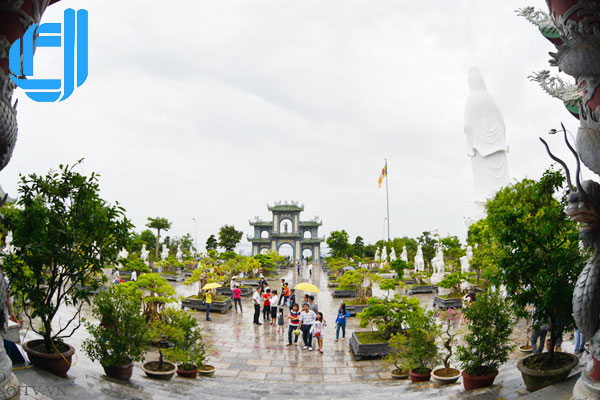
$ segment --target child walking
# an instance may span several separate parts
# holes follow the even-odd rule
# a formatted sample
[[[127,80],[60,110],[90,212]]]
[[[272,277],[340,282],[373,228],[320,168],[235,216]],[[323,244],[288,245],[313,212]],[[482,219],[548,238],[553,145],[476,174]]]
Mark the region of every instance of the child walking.
[[[278,314],[277,323],[278,327],[277,329],[277,333],[284,333],[284,320],[283,307],[279,307]]]
[[[326,325],[326,321],[324,319],[322,312],[318,312],[317,317],[311,329],[311,333],[317,340],[320,354],[323,354],[323,329]]]

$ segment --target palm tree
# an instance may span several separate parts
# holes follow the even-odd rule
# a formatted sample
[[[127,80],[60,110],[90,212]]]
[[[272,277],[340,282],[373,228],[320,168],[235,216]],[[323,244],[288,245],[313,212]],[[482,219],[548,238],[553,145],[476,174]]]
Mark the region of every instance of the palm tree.
[[[171,227],[172,223],[165,218],[158,217],[154,218],[147,217],[149,222],[145,225],[148,227],[157,230],[155,252],[155,256],[158,260],[159,254],[160,236],[161,230],[168,231]]]

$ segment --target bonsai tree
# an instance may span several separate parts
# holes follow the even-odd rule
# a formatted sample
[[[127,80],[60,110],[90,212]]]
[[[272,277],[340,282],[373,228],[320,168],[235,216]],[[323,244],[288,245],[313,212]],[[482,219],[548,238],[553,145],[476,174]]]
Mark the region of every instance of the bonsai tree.
[[[408,328],[404,333],[399,333],[400,338],[398,340],[401,346],[400,351],[400,355],[403,359],[402,364],[405,370],[407,369],[419,374],[428,374],[437,362],[439,358],[439,351],[436,343],[436,339],[440,331],[432,310],[426,311],[419,307],[412,312],[408,314],[406,320]]]
[[[457,341],[457,338],[461,332],[460,325],[461,327],[462,311],[459,309],[448,308],[450,309],[443,311],[439,311],[435,314],[440,323],[441,334],[440,337],[444,350],[442,356],[443,365],[445,370],[449,371],[451,368],[450,362],[454,354],[454,347]]]
[[[397,278],[398,280],[402,280],[404,276],[404,271],[409,268],[409,265],[404,261],[400,259],[397,259],[389,263],[390,268],[397,274]]]
[[[512,332],[512,313],[509,304],[495,293],[490,294],[483,294],[463,312],[468,323],[467,332],[464,338],[465,345],[457,348],[457,357],[463,369],[470,375],[483,376],[490,375],[496,372],[499,366],[507,361],[508,355],[512,348],[510,344],[510,336]]]
[[[219,233],[219,240],[218,244],[228,252],[232,252],[241,240],[243,235],[243,231],[237,231],[233,225],[225,225],[220,228]]]
[[[386,299],[389,299],[390,293],[391,290],[395,290],[398,285],[398,281],[394,279],[384,279],[379,282],[379,285],[380,289],[386,291]],[[400,284],[404,285],[401,281]]]
[[[407,345],[407,342],[404,336],[398,333],[396,334],[392,334],[388,342],[390,349],[390,351],[386,357],[385,355],[385,360],[389,365],[395,366],[393,372],[399,375],[408,374],[408,372],[404,358],[402,353]]]
[[[161,261],[156,265],[160,265],[164,274],[171,274],[173,275],[177,273],[177,269],[179,268],[181,270],[185,269],[185,265],[181,262],[178,261],[175,257],[171,256],[169,256],[165,261]]]
[[[200,369],[206,365],[207,355],[207,347],[205,342],[202,337],[202,333],[197,319],[185,311],[179,310],[178,312],[170,311],[169,314],[174,324],[182,329],[184,334],[173,337],[174,347],[166,351],[177,364],[179,368],[186,371],[190,371],[197,368]]]
[[[144,292],[143,300],[144,306],[144,313],[148,321],[152,321],[160,319],[160,312],[165,304],[172,303],[178,301],[174,297],[176,293],[174,288],[170,285],[166,279],[157,273],[149,273],[143,275],[138,278],[137,282],[128,282],[126,285],[134,287]]]
[[[136,290],[132,290],[124,285],[113,285],[108,290],[98,293],[94,299],[92,310],[92,315],[99,320],[99,324],[93,324],[86,321],[85,325],[91,336],[83,342],[83,348],[85,352],[92,361],[100,361],[102,367],[123,366],[142,361],[146,350],[149,337],[149,333],[145,317],[141,312],[142,300],[142,293]]]
[[[123,263],[124,270],[129,271],[135,271],[139,273],[149,273],[150,271],[149,267],[135,254],[130,254],[130,256],[126,259],[121,260],[122,265]]]
[[[132,225],[125,216],[124,211],[118,204],[109,205],[99,195],[98,174],[92,173],[89,177],[76,172],[80,166],[79,162],[71,166],[60,165],[58,171],[51,171],[45,176],[35,175],[21,176],[19,186],[18,212],[10,218],[8,229],[13,231],[13,242],[16,248],[14,253],[5,257],[2,267],[10,280],[13,294],[19,302],[28,306],[23,311],[28,318],[32,330],[43,337],[44,347],[36,350],[50,354],[55,353],[55,349],[66,350],[61,344],[60,338],[70,337],[81,325],[80,313],[82,305],[90,302],[91,293],[102,285],[106,279],[99,279],[105,265],[114,264],[119,250],[127,244]],[[72,306],[72,317],[53,324],[55,318],[63,305]],[[32,323],[32,319],[39,319],[40,325]]]
[[[456,297],[461,295],[463,291],[461,288],[461,284],[464,282],[472,283],[471,274],[465,273],[460,272],[459,270],[448,275],[441,281],[437,285],[444,288],[450,289],[449,297]]]
[[[165,364],[165,355],[170,356],[174,356],[172,348],[169,347],[169,343],[177,343],[182,341],[185,335],[185,321],[183,321],[182,315],[187,313],[182,310],[176,310],[172,308],[166,308],[161,314],[161,318],[156,319],[149,322],[150,342],[157,344],[157,349],[159,353],[159,360],[149,365],[146,362],[145,367],[157,371],[163,371],[171,369]]]
[[[554,364],[554,347],[563,330],[572,328],[573,323],[571,302],[575,283],[585,263],[584,259],[580,251],[577,225],[565,214],[566,198],[564,194],[557,198],[557,193],[563,186],[564,178],[560,172],[547,170],[539,181],[526,179],[503,189],[486,205],[487,212],[486,223],[492,239],[496,244],[494,259],[497,266],[497,275],[490,280],[497,285],[504,285],[509,297],[513,300],[515,313],[522,317],[528,317],[523,311],[529,304],[535,308],[534,323],[537,327],[547,323],[551,332],[549,352],[539,356],[543,364],[549,366]]]
[[[384,299],[372,297],[367,302],[370,306],[356,315],[360,320],[360,326],[364,328],[369,325],[373,329],[374,325],[385,340],[389,340],[394,333],[399,333],[404,334],[406,331],[406,323],[408,316],[420,308],[418,299],[404,296],[395,295],[392,299]]]

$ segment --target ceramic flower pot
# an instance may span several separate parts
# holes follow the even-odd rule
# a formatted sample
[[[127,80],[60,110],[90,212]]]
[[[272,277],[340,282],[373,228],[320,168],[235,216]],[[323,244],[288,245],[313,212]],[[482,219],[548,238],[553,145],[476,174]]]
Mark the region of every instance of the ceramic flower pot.
[[[432,379],[436,384],[440,385],[451,384],[456,382],[460,376],[461,373],[460,370],[452,368],[439,368],[432,371],[431,374]]]
[[[133,363],[126,365],[121,365],[109,366],[103,367],[106,375],[112,378],[124,381],[129,381],[132,375],[133,371]]]
[[[198,370],[198,374],[199,374],[204,377],[212,377],[214,374],[216,369],[214,366],[208,365],[204,365],[203,367],[199,367]]]
[[[467,374],[466,371],[462,371],[463,383],[465,390],[472,390],[493,385],[495,378],[498,374],[497,369],[495,372],[489,375],[479,376]]]
[[[157,361],[150,361],[152,362],[147,362],[142,365],[142,369],[149,378],[163,380],[169,380],[173,377],[175,373],[177,368],[174,364],[167,361],[163,361],[163,368],[161,371],[157,370],[159,362]]]
[[[44,344],[43,338],[26,342],[23,346],[24,351],[28,354],[29,360],[36,366],[63,378],[67,377],[67,372],[70,368],[72,363],[72,356],[74,353],[74,348],[67,344],[69,350],[62,353],[56,353],[48,354],[42,351],[39,351]]]
[[[413,370],[409,370],[409,376],[412,383],[422,382],[429,381],[431,377],[431,370],[428,371],[430,372],[424,373],[418,373]]]

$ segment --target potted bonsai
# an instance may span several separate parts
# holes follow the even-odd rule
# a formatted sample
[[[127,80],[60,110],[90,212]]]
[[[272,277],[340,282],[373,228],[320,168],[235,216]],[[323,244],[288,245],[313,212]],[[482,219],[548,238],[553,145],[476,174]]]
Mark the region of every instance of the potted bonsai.
[[[176,302],[178,300],[174,297],[176,293],[174,288],[169,284],[165,278],[156,273],[146,273],[148,274],[141,275],[136,282],[132,282],[131,284],[143,293],[144,313],[148,321],[154,321],[160,319],[161,310],[168,304]]]
[[[404,368],[409,370],[409,376],[412,383],[430,381],[432,368],[437,362],[439,358],[439,351],[436,342],[436,338],[439,332],[439,328],[436,323],[434,315],[432,311],[426,311],[419,307],[407,317],[408,328],[404,334],[400,334],[400,343],[404,345],[400,351],[400,355],[403,359],[403,364]]]
[[[436,369],[432,371],[432,377],[435,383],[440,384],[444,384],[455,383],[458,379],[460,375],[460,370],[451,367],[450,362],[453,356],[457,338],[460,333],[460,326],[462,317],[462,313],[460,309],[456,309],[450,308],[450,309],[436,313],[436,317],[440,323],[441,329],[441,338],[443,349],[442,359],[444,367]]]
[[[507,302],[494,293],[486,294],[479,295],[476,301],[464,310],[464,316],[468,323],[467,332],[464,338],[465,345],[457,348],[457,358],[463,369],[462,375],[465,389],[469,390],[492,385],[498,373],[498,367],[507,361],[509,352],[511,351],[510,338],[512,331],[512,312]]]
[[[440,287],[451,290],[448,294],[434,296],[433,306],[444,310],[450,308],[458,308],[462,307],[462,298],[464,294],[463,287],[466,282],[468,288],[472,282],[471,273],[465,273],[457,271],[448,275],[441,281],[436,284]]]
[[[149,337],[145,316],[141,313],[142,301],[142,296],[140,292],[123,285],[115,285],[104,291],[100,292],[94,299],[92,310],[92,315],[100,321],[97,325],[86,322],[86,327],[91,336],[82,343],[84,351],[92,361],[100,361],[107,376],[121,380],[129,381],[133,371],[133,362],[143,361]]]
[[[80,167],[80,162],[70,166],[60,166],[58,171],[51,171],[45,176],[32,175],[20,177],[18,209],[4,224],[13,232],[14,253],[4,256],[3,269],[10,280],[13,294],[19,303],[27,305],[23,310],[33,331],[41,335],[43,339],[27,341],[23,346],[32,363],[64,378],[70,367],[74,349],[62,340],[70,336],[81,326],[81,311],[83,304],[89,303],[92,293],[102,285],[105,279],[98,279],[105,265],[114,264],[119,250],[127,244],[132,226],[120,206],[107,204],[99,195],[98,176],[94,173],[87,177],[76,172]],[[54,321],[64,305],[71,305],[73,316],[66,320]]]
[[[535,328],[548,323],[551,334],[548,352],[529,356],[517,364],[528,390],[533,391],[566,378],[579,361],[574,355],[554,351],[556,341],[564,330],[572,329],[574,324],[572,302],[575,283],[585,263],[583,254],[580,250],[577,223],[571,220],[564,212],[567,205],[566,194],[556,196],[562,189],[565,180],[561,173],[550,169],[538,181],[526,179],[503,189],[486,205],[488,215],[482,223],[486,225],[494,249],[493,260],[497,267],[497,272],[491,283],[499,287],[503,285],[514,304],[516,316],[527,317],[524,310],[529,304],[536,310],[533,319]]]
[[[207,345],[203,338],[197,319],[188,313],[180,310],[172,313],[171,317],[173,323],[182,329],[182,335],[173,338],[174,348],[166,350],[177,364],[177,375],[181,377],[190,378],[196,378],[198,373],[205,376],[213,376],[216,367],[206,364],[207,356]]]
[[[401,334],[392,334],[392,335],[388,342],[390,348],[390,352],[385,358],[387,363],[394,367],[390,372],[393,379],[406,379],[410,376],[408,370],[403,363],[403,358],[401,352],[407,344],[404,338]]]
[[[147,361],[142,365],[142,369],[149,378],[164,380],[170,380],[174,375],[177,369],[175,364],[165,360],[165,356],[174,356],[172,346],[179,341],[183,340],[185,334],[185,330],[181,323],[182,319],[179,313],[185,313],[185,311],[166,308],[157,319],[149,322],[150,341],[157,345],[157,350],[160,358],[156,361]]]
[[[388,343],[393,333],[404,333],[406,329],[406,321],[409,315],[419,308],[419,303],[418,299],[396,295],[391,299],[371,298],[366,302],[369,306],[357,315],[360,320],[360,327],[363,328],[370,326],[372,330],[364,332],[353,332],[349,342],[350,347],[355,359],[359,360],[368,357],[382,357],[387,356],[390,352],[390,346]]]

